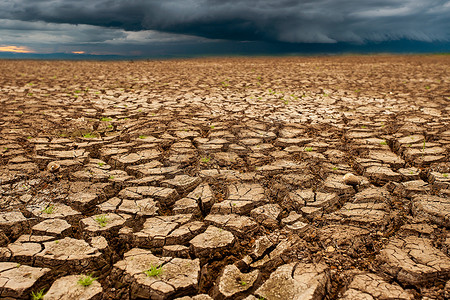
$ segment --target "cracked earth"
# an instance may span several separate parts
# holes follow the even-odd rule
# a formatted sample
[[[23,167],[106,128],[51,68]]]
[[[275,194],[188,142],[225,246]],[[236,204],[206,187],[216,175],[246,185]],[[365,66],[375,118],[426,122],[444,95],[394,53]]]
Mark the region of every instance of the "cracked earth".
[[[32,293],[44,292],[44,299],[268,299],[449,299],[450,287],[450,58],[445,56],[346,56],[299,58],[231,58],[128,62],[0,61],[0,299],[29,299]],[[96,280],[85,287],[78,282],[88,274]]]

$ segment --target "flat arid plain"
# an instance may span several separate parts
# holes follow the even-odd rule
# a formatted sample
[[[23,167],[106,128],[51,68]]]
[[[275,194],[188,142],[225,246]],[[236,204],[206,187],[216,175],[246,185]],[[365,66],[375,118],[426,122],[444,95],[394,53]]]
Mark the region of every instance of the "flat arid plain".
[[[0,299],[267,299],[444,299],[450,297],[450,56],[366,56],[257,58],[217,58],[157,61],[0,61]]]

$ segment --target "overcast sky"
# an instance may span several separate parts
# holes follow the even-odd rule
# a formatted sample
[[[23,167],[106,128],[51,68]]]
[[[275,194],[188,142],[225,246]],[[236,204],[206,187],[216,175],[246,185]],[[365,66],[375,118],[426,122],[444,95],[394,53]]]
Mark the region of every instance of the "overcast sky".
[[[17,51],[42,53],[65,52],[81,52],[99,54],[144,55],[179,53],[206,53],[223,49],[230,52],[248,49],[255,50],[260,46],[275,52],[281,48],[292,49],[337,49],[337,45],[348,44],[362,47],[378,43],[401,41],[446,45],[450,45],[450,1],[434,0],[254,0],[67,0],[0,0],[0,51]]]

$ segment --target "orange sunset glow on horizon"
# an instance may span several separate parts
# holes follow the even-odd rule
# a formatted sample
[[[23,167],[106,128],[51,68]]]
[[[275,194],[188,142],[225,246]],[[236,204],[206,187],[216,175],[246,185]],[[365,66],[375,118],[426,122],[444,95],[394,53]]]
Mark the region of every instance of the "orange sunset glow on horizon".
[[[0,52],[4,52],[23,53],[31,53],[35,52],[35,51],[25,46],[20,46],[4,45],[0,45]]]
[[[85,54],[85,51],[72,51],[73,54]]]

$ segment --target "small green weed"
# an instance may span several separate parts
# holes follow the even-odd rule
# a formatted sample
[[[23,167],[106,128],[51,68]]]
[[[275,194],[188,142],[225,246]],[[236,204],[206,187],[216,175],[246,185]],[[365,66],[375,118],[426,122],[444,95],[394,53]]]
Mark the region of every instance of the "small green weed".
[[[201,161],[205,163],[207,163],[212,159],[209,157],[203,157],[205,158],[201,158]]]
[[[101,162],[100,162],[97,164],[101,167],[105,165],[105,163]]]
[[[335,171],[339,168],[336,167],[333,167],[332,170]]]
[[[448,178],[449,176],[447,173],[443,173],[442,175],[444,178]]]
[[[145,274],[149,277],[158,277],[161,273],[162,275],[162,266],[156,266],[150,265],[150,268],[144,271]]]
[[[98,279],[97,277],[93,277],[92,275],[85,275],[87,276],[83,276],[76,282],[79,284],[86,287],[91,285],[94,281]]]
[[[361,128],[363,129],[368,128],[364,125],[362,125]]]
[[[54,205],[51,205],[47,206],[44,210],[43,208],[42,212],[48,214],[52,214],[54,211]]]
[[[86,133],[88,134],[84,134],[83,137],[86,138],[96,138],[96,135],[91,133]]]
[[[387,142],[385,141],[380,142],[381,145],[387,145]]]
[[[103,215],[98,215],[100,216],[95,217],[95,219],[94,219],[101,227],[105,227],[108,221],[107,216]]]
[[[100,119],[101,121],[106,122],[112,121],[112,118],[106,117],[104,117]]]
[[[313,148],[311,147],[306,147],[305,146],[304,151],[308,152],[312,152],[313,150]]]
[[[247,284],[248,283],[242,280],[238,283],[242,286],[246,286]]]
[[[148,137],[144,135],[140,135],[139,138],[140,139],[144,139]]]
[[[35,293],[36,292],[32,292],[31,295],[32,299],[35,300],[39,300],[44,299],[44,296],[45,292],[44,294],[45,289],[41,289],[41,290]]]

